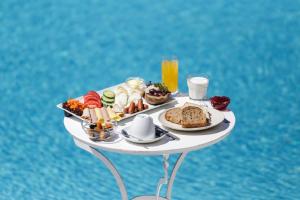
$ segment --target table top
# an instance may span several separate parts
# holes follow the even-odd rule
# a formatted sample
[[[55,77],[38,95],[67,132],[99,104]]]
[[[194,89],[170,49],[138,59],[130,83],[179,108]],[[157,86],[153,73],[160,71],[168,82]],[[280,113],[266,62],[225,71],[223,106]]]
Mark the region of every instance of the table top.
[[[113,142],[105,143],[107,142],[94,142],[90,140],[88,136],[84,131],[81,126],[81,121],[73,117],[70,118],[66,117],[64,119],[64,123],[65,127],[70,134],[77,140],[89,146],[100,149],[113,152],[140,155],[158,155],[179,153],[191,151],[200,149],[218,142],[225,138],[231,132],[235,125],[235,114],[231,111],[223,111],[226,121],[212,128],[205,130],[193,132],[186,132],[173,130],[163,127],[163,128],[168,130],[179,138],[179,140],[171,140],[167,137],[165,137],[159,141],[153,143],[147,144],[137,144],[129,142],[124,139],[120,140],[120,138]],[[162,107],[145,113],[149,114],[152,117],[155,124],[162,126],[158,119],[159,114],[165,110],[171,107],[182,105],[186,102],[190,102],[207,105],[211,106],[209,102],[202,102],[190,100],[188,97],[176,97],[177,102]],[[118,130],[129,125],[134,118],[130,118],[118,123]]]

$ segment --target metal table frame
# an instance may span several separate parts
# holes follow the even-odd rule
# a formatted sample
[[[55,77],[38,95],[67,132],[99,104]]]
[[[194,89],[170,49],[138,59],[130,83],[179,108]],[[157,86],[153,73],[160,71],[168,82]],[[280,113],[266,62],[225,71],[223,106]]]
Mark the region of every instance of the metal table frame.
[[[189,152],[184,152],[179,155],[179,156],[172,170],[170,178],[168,177],[169,161],[168,163],[169,154],[165,154],[163,155],[163,159],[164,177],[159,180],[157,187],[157,191],[155,196],[139,196],[134,198],[133,200],[146,200],[150,199],[157,200],[171,200],[171,198],[172,190],[176,175],[184,159],[188,153]],[[126,188],[123,180],[120,174],[116,168],[113,164],[105,155],[95,148],[89,146],[74,138],[74,141],[77,146],[86,151],[87,151],[96,157],[103,162],[103,164],[107,167],[114,177],[120,190],[122,200],[128,200],[128,196]],[[167,189],[165,198],[160,196],[160,192],[161,188],[163,185],[167,185]]]

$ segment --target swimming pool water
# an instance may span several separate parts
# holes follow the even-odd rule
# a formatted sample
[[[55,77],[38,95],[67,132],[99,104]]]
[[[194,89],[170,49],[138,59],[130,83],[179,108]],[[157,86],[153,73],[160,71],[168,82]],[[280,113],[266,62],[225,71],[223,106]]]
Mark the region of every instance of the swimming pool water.
[[[174,185],[173,198],[178,200],[219,199],[300,199],[300,104],[300,40],[299,1],[232,1],[153,1],[147,0],[127,2],[123,1],[77,0],[51,0],[38,1],[2,0],[0,4],[0,96],[0,199],[6,200],[39,199],[120,199],[119,191],[111,174],[96,158],[77,148],[63,126],[63,114],[54,106],[69,97],[76,97],[91,89],[97,90],[120,82],[131,76],[140,76],[148,80],[160,80],[160,62],[163,55],[177,55],[180,63],[180,91],[187,92],[185,77],[190,73],[204,73],[210,76],[209,95],[228,95],[232,100],[230,107],[236,114],[237,124],[232,134],[225,140],[208,148],[190,153],[180,169]],[[122,156],[118,154],[106,153],[116,165],[124,178],[130,197],[141,194],[150,194],[155,192],[157,182],[162,173],[160,157]],[[171,164],[176,160],[172,157]]]

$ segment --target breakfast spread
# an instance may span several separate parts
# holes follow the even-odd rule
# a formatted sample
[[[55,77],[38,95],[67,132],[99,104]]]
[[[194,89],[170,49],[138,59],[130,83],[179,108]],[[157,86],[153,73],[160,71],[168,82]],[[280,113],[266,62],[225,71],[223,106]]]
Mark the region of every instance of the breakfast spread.
[[[82,97],[77,99],[70,99],[63,103],[62,107],[69,116],[75,115],[77,117],[90,124],[105,127],[109,124],[111,125],[113,122],[117,122],[125,118],[129,117],[146,110],[156,108],[152,105],[157,105],[166,103],[170,98],[170,93],[164,85],[158,83],[146,85],[143,79],[139,78],[128,78],[125,82],[113,87],[103,90],[103,92],[89,91]]]
[[[57,106],[64,110],[67,117],[74,116],[82,120],[82,126],[92,141],[102,141],[111,137],[114,126],[116,126],[118,121],[134,116],[148,110],[156,108],[167,103],[177,101],[171,97],[171,93],[164,83],[157,82],[145,84],[144,80],[135,76],[134,78],[128,78],[125,82],[98,92],[91,90],[81,97],[74,99],[70,99]],[[187,131],[202,130],[214,126],[223,121],[224,117],[220,112],[214,109],[222,110],[226,109],[231,100],[227,97],[223,97],[215,96],[210,99],[212,105],[215,109],[204,107],[197,104],[187,102],[182,106],[169,109],[160,114],[159,119],[163,126],[173,129]],[[193,97],[197,99],[201,97],[195,95],[205,96],[204,92],[198,94],[202,86],[207,87],[208,80],[203,80],[198,77],[193,77],[188,79],[189,93],[191,98]]]
[[[210,118],[209,113],[206,112],[205,109],[196,104],[190,103],[185,103],[182,107],[178,107],[170,109],[165,113],[165,119],[170,122],[181,125],[184,128],[190,128],[203,127],[208,125],[210,121]]]
[[[142,78],[136,77],[130,77],[124,82],[115,86],[107,88],[98,92],[93,90],[89,91],[81,97],[74,99],[70,99],[58,105],[59,108],[64,110],[66,117],[74,116],[82,120],[82,127],[93,141],[101,141],[106,140],[111,137],[115,126],[122,125],[117,123],[124,119],[137,115],[133,121],[134,122],[128,129],[124,128],[122,134],[126,137],[128,141],[133,141],[137,143],[153,142],[162,137],[155,135],[159,132],[151,117],[143,113],[167,104],[178,101],[173,97],[178,91],[178,60],[174,57],[164,59],[161,64],[161,72],[162,82],[149,82],[147,85]],[[215,96],[209,99],[213,107],[203,107],[197,104],[186,102],[183,106],[168,109],[160,113],[158,119],[163,126],[176,130],[187,131],[197,131],[207,129],[217,125],[225,120],[223,113],[217,110],[225,110],[230,102],[230,98],[223,96]],[[201,75],[188,75],[187,82],[189,98],[193,100],[207,100],[207,91],[209,83],[208,77]],[[164,133],[169,131],[163,130]]]

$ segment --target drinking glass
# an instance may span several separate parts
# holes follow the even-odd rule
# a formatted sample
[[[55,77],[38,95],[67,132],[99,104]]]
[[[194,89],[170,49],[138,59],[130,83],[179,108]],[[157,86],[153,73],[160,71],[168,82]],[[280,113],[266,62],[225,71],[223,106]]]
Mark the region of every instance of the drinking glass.
[[[208,86],[209,82],[209,80],[208,76],[201,74],[191,74],[193,75],[188,75],[187,80],[188,89],[189,93],[189,97],[194,100],[205,100]]]
[[[178,59],[174,57],[170,59],[166,58],[163,58],[161,68],[162,72],[162,82],[168,89],[171,93],[176,93],[178,90]]]

